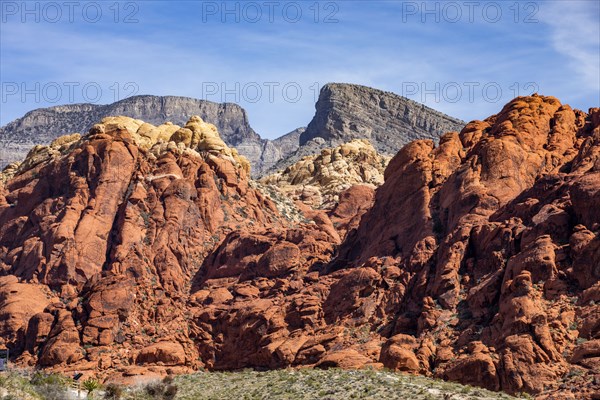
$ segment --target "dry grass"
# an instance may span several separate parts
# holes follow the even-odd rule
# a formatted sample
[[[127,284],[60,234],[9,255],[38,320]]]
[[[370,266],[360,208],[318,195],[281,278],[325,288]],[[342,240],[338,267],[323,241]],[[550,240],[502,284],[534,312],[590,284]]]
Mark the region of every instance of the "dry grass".
[[[188,400],[246,400],[287,399],[291,400],[326,399],[332,400],[363,399],[400,399],[423,400],[435,399],[450,400],[481,400],[514,399],[510,395],[428,378],[390,372],[369,370],[351,371],[334,369],[326,370],[310,369],[294,370],[290,369],[264,372],[247,371],[235,372],[204,372],[176,377],[174,383],[179,388],[175,399]],[[129,400],[145,400],[143,388],[129,389],[123,398]]]
[[[120,388],[118,396],[122,400],[147,400],[158,399],[189,400],[255,400],[272,399],[306,400],[311,399],[334,400],[362,399],[459,400],[482,400],[515,399],[507,394],[491,392],[483,389],[428,378],[385,371],[364,370],[356,371],[333,369],[327,370],[307,369],[295,370],[290,369],[264,372],[248,370],[237,372],[199,372],[194,374],[179,376],[168,382],[156,381],[143,385]],[[31,376],[15,373],[0,375],[0,399],[37,399],[56,398],[54,392],[60,391],[60,385],[52,380],[54,390],[48,394],[48,380],[36,380]],[[90,398],[97,399],[110,398],[107,391],[98,388]],[[40,382],[47,386],[42,388],[38,387]]]

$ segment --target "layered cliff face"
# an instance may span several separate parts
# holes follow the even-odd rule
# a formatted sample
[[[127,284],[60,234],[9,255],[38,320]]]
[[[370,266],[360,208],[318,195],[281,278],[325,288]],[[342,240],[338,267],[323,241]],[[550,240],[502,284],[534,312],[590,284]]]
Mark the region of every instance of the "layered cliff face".
[[[0,336],[18,362],[64,371],[82,370],[103,378],[122,380],[136,375],[186,371],[201,367],[213,370],[302,366],[355,368],[369,366],[434,376],[498,390],[535,393],[554,398],[591,398],[600,391],[597,373],[600,366],[600,212],[600,109],[577,111],[551,97],[533,96],[514,99],[499,114],[442,137],[438,146],[428,139],[405,145],[385,169],[385,183],[376,191],[362,184],[348,188],[330,210],[317,210],[268,195],[270,187],[248,181],[245,161],[219,139],[214,127],[195,117],[183,127],[149,126],[134,120],[105,120],[86,136],[69,138],[37,151],[0,183]]]
[[[23,159],[34,145],[46,145],[58,137],[75,132],[87,132],[95,122],[109,116],[122,115],[154,124],[170,121],[175,124],[182,125],[193,115],[198,115],[206,121],[215,125],[219,131],[223,140],[230,146],[234,146],[251,161],[254,169],[257,173],[271,166],[288,153],[296,149],[293,142],[286,141],[283,145],[263,139],[250,127],[246,111],[236,104],[228,103],[218,103],[190,98],[170,96],[134,96],[108,105],[80,104],[59,106],[35,110],[12,122],[0,129],[0,157],[5,164]],[[297,138],[297,134],[293,134],[292,138]]]
[[[315,138],[322,138],[329,144],[338,145],[353,139],[368,139],[379,152],[385,154],[394,154],[403,146],[413,140],[420,139],[431,139],[437,141],[443,133],[462,129],[464,122],[398,95],[359,85],[331,83],[322,87],[316,107],[316,114],[300,137],[300,145],[303,146]]]
[[[357,139],[333,148],[323,149],[319,155],[309,156],[279,172],[260,178],[262,183],[275,186],[293,200],[299,200],[312,207],[330,209],[340,202],[339,196],[347,189],[354,185],[364,184],[374,189],[383,183],[384,171],[390,158],[379,154],[367,140]]]

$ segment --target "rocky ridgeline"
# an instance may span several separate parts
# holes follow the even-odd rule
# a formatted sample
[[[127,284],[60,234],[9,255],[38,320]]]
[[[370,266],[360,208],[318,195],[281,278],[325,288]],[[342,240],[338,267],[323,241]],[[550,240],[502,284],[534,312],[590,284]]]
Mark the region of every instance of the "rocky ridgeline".
[[[318,137],[335,144],[340,144],[353,139],[369,139],[378,151],[385,154],[395,153],[408,142],[418,139],[439,139],[440,133],[459,130],[464,126],[464,122],[398,95],[360,85],[331,83],[322,87],[316,107],[316,114],[306,129],[300,136],[300,145],[304,145],[310,140]]]
[[[321,149],[340,145],[354,139],[367,139],[380,154],[392,156],[405,145],[411,141],[419,139],[431,139],[437,142],[442,134],[452,131],[459,131],[466,125],[463,121],[449,116],[406,98],[395,94],[364,86],[351,84],[330,83],[322,87],[317,103],[315,115],[299,139],[299,148],[277,163],[274,169],[283,169],[306,156],[319,153]]]
[[[498,114],[442,136],[437,146],[432,140],[416,140],[400,150],[385,169],[385,183],[376,190],[362,184],[348,188],[330,210],[316,210],[297,201],[302,218],[290,218],[265,185],[249,184],[245,162],[218,139],[212,127],[195,118],[161,142],[146,137],[159,137],[166,126],[148,127],[150,135],[136,122],[102,123],[82,138],[67,139],[30,167],[19,166],[0,188],[0,336],[19,365],[33,365],[65,372],[77,370],[106,379],[120,381],[196,369],[229,370],[248,368],[271,369],[296,366],[391,369],[440,378],[512,393],[527,392],[549,399],[598,398],[600,354],[600,109],[574,110],[552,97],[533,96],[514,99]]]
[[[336,146],[354,139],[368,138],[378,151],[391,155],[395,154],[403,145],[414,139],[425,138],[437,139],[441,134],[451,130],[460,130],[465,123],[397,95],[362,86],[346,84],[328,84],[323,87],[316,108],[316,113],[308,128],[299,128],[274,140],[263,139],[250,127],[246,111],[236,104],[226,103],[221,104],[192,98],[169,96],[135,96],[107,105],[83,104],[67,105],[34,110],[0,129],[0,168],[11,162],[22,160],[35,144],[47,145],[60,136],[77,132],[87,132],[95,122],[109,116],[122,115],[157,125],[169,120],[177,125],[184,125],[191,115],[199,115],[203,120],[215,125],[225,143],[235,148],[251,162],[253,176],[258,177],[289,166],[304,156],[318,154],[323,148]]]
[[[389,338],[381,349],[380,360],[389,367],[417,371],[431,371],[439,377],[508,392],[553,393],[554,398],[595,398],[599,395],[600,341],[600,218],[600,108],[590,109],[588,114],[561,104],[555,97],[533,96],[514,99],[497,115],[470,123],[459,133],[450,133],[442,137],[437,148],[432,141],[415,141],[403,148],[391,161],[385,173],[385,183],[377,192],[374,205],[363,217],[359,226],[340,247],[337,259],[329,265],[329,271],[344,270],[350,265],[371,269],[383,295],[390,299],[379,306],[392,311],[382,329]]]
[[[260,179],[261,183],[275,186],[293,200],[298,200],[314,208],[331,209],[339,203],[339,195],[352,186],[362,184],[369,186],[373,189],[384,183],[384,171],[390,158],[379,154],[367,140],[357,139],[333,148],[323,149],[319,155],[307,156],[284,170],[264,177]]]
[[[177,125],[184,125],[192,115],[198,115],[204,120],[215,125],[219,131],[223,140],[230,146],[234,146],[249,159],[257,173],[271,166],[288,153],[297,149],[300,131],[296,130],[274,141],[264,140],[250,127],[245,110],[236,104],[228,103],[217,103],[185,97],[144,95],[131,97],[108,105],[84,104],[65,105],[34,110],[24,116],[0,128],[0,157],[4,163],[22,160],[33,146],[38,144],[46,145],[61,136],[75,132],[86,132],[97,122],[106,117],[120,115],[142,120],[152,124],[160,124],[164,121],[170,121]]]
[[[186,286],[205,254],[230,230],[256,223],[273,223],[282,218],[271,201],[247,185],[249,163],[221,140],[214,126],[195,116],[182,128],[171,124],[156,126],[126,117],[106,118],[84,137],[74,136],[58,139],[52,146],[35,148],[25,161],[4,177],[5,185],[0,185],[0,268],[0,305],[2,341],[16,354],[20,354],[19,363],[61,368],[67,372],[72,364],[87,369],[101,365],[104,369],[128,365],[131,349],[155,342],[156,337],[180,338],[139,353],[140,363],[153,362],[153,351],[172,357],[176,365],[186,359],[184,348],[191,346],[180,339],[187,337],[184,307],[187,291]]]

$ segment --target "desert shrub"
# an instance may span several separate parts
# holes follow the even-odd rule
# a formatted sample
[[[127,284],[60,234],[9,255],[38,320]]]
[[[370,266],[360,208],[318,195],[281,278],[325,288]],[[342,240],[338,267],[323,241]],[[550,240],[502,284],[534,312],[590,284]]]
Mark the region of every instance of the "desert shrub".
[[[164,383],[157,381],[149,383],[145,386],[145,392],[150,396],[155,399],[159,399],[162,398],[163,390],[164,392],[165,387]]]
[[[178,392],[178,388],[173,382],[173,377],[168,376],[162,380],[164,381],[157,381],[147,384],[145,388],[145,392],[154,399],[161,400],[173,400]]]
[[[70,379],[58,374],[47,374],[40,372],[35,372],[31,378],[30,382],[34,389],[40,396],[46,400],[64,400],[68,395],[67,387]]]
[[[106,386],[105,393],[105,399],[110,400],[120,400],[123,395],[123,390],[122,386],[112,383],[111,383]]]
[[[35,372],[31,378],[31,384],[35,386],[50,385],[56,385],[67,386],[69,382],[69,379],[61,375],[57,374],[47,374],[37,371],[39,372]]]
[[[82,384],[83,388],[90,393],[100,388],[101,386],[100,382],[97,380],[93,378],[87,378]]]
[[[163,394],[163,399],[166,400],[173,400],[175,397],[178,391],[178,387],[174,384],[170,384],[166,386],[166,387]]]
[[[38,386],[34,386],[35,391],[45,400],[63,400],[68,398],[68,392],[66,387],[58,384],[43,384]]]

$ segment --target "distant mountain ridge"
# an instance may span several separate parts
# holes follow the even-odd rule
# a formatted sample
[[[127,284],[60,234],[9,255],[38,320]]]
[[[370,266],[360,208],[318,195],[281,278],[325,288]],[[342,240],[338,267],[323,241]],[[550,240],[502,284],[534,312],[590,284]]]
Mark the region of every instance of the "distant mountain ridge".
[[[447,132],[460,130],[465,126],[465,122],[442,113],[431,108],[396,94],[360,85],[340,83],[330,83],[323,86],[315,106],[316,112],[306,129],[299,137],[299,149],[277,163],[273,170],[281,169],[293,164],[302,158],[319,152],[323,149],[337,146],[355,139],[367,139],[380,154],[392,156],[405,145],[416,139],[431,139],[437,142],[440,136]]]
[[[258,177],[286,167],[309,155],[318,154],[324,148],[335,147],[355,139],[367,139],[379,153],[392,156],[404,145],[414,139],[431,139],[435,141],[445,132],[462,130],[464,122],[398,95],[365,86],[341,83],[331,83],[323,86],[315,108],[315,114],[307,128],[299,128],[274,140],[263,139],[250,125],[246,111],[239,105],[232,103],[219,103],[186,97],[141,95],[132,97],[107,105],[83,104],[66,105],[36,109],[0,128],[0,167],[15,161],[22,160],[35,144],[48,144],[59,136],[75,132],[86,133],[93,124],[108,116],[122,115],[156,124],[168,121],[178,125],[184,125],[191,115],[199,115],[203,120],[216,126],[226,144],[235,148],[251,162],[253,176]]]
[[[331,83],[322,87],[316,106],[316,114],[300,138],[300,146],[305,145],[309,140],[320,137],[338,144],[354,139],[369,139],[380,153],[395,153],[403,146],[414,139],[433,139],[437,141],[441,134],[462,129],[466,122],[449,116],[417,102],[396,94],[360,85]]]
[[[183,126],[191,115],[199,115],[206,121],[215,125],[228,145],[237,147],[242,154],[248,158],[257,172],[261,172],[263,165],[269,166],[285,155],[281,153],[277,143],[263,139],[250,127],[246,111],[235,103],[217,103],[187,97],[142,95],[130,97],[108,105],[82,104],[64,105],[33,110],[22,117],[0,128],[0,158],[6,163],[23,159],[34,144],[48,144],[57,137],[74,132],[86,133],[93,125],[105,117],[121,115],[143,120],[153,124],[159,124],[166,120]],[[286,148],[295,148],[283,139]]]

